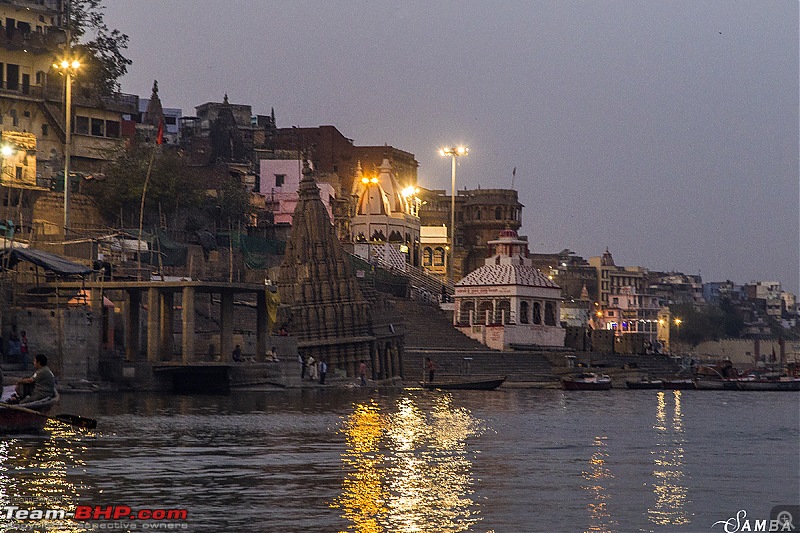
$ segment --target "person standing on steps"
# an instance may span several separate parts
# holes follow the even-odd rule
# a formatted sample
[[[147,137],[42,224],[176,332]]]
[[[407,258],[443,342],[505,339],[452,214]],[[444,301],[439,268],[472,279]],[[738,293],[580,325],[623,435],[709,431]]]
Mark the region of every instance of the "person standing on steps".
[[[429,380],[428,378],[429,383],[434,381],[434,375],[436,367],[434,363],[430,357],[427,357],[426,362],[426,371],[427,369]]]
[[[360,383],[362,387],[367,385],[366,375],[367,373],[367,366],[363,359],[360,362],[359,369]]]

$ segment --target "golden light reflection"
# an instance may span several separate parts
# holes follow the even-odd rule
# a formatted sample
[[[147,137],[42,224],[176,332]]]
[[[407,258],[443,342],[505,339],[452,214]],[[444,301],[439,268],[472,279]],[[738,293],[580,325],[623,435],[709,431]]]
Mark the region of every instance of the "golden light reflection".
[[[466,530],[480,520],[472,494],[472,465],[466,443],[467,439],[480,434],[482,430],[478,421],[468,410],[454,407],[450,395],[438,395],[430,409],[422,409],[414,398],[405,397],[398,400],[392,413],[381,413],[374,403],[357,405],[341,429],[346,436],[347,449],[342,459],[347,470],[341,498],[331,506],[342,509],[342,516],[353,524],[348,529],[359,533],[436,531],[455,532]]]
[[[690,522],[686,507],[688,488],[683,484],[684,472],[684,442],[683,415],[681,409],[681,390],[674,390],[672,394],[674,407],[670,425],[668,425],[667,406],[667,396],[665,392],[659,392],[657,396],[656,423],[653,427],[657,435],[657,449],[650,453],[654,455],[653,488],[655,499],[653,507],[647,511],[650,522],[660,525],[684,525]]]
[[[589,484],[582,487],[592,496],[587,508],[589,512],[590,523],[588,531],[610,533],[613,529],[614,522],[609,512],[608,507],[609,494],[605,484],[614,477],[606,466],[607,452],[607,436],[596,436],[592,444],[596,449],[589,460],[589,470],[582,473],[584,478]]]
[[[59,422],[49,421],[45,427],[44,439],[37,436],[26,436],[5,439],[0,446],[0,507],[17,506],[22,509],[41,509],[74,511],[78,503],[81,487],[77,486],[68,479],[71,470],[86,466],[81,457],[86,449],[84,442],[87,436]],[[35,530],[64,533],[77,533],[87,531],[85,527],[78,527],[78,523],[71,519],[63,518],[20,522],[9,519],[0,519],[0,531],[19,529],[28,531],[33,526]]]

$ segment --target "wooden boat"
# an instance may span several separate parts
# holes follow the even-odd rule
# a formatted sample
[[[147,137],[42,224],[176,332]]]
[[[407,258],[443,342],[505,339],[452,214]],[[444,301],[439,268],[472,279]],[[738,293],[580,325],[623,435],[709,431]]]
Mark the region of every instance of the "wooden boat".
[[[688,379],[679,379],[677,380],[667,380],[663,382],[663,388],[670,390],[688,390],[696,388],[694,380]]]
[[[506,380],[506,376],[503,377],[477,380],[462,380],[454,381],[432,382],[422,382],[421,386],[426,389],[455,390],[493,390],[498,388]]]
[[[60,399],[56,392],[56,396],[35,402],[20,405],[18,404],[8,404],[0,403],[0,433],[19,433],[41,431],[49,418],[52,418],[48,414],[50,410]]]
[[[648,378],[643,378],[637,381],[626,380],[626,387],[629,389],[663,389],[663,382],[660,380],[651,380]]]
[[[752,391],[800,391],[800,378],[783,377],[776,379],[748,379],[746,378],[734,380],[739,390]]]
[[[611,378],[607,375],[602,375],[594,373],[584,373],[562,378],[562,387],[566,390],[610,390],[612,386]]]
[[[738,386],[736,380],[726,379],[695,379],[695,388],[699,390],[738,390]]]

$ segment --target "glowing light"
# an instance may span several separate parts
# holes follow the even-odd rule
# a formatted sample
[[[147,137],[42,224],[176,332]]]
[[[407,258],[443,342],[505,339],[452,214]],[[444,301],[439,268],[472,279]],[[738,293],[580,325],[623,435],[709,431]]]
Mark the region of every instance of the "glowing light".
[[[3,157],[8,157],[14,154],[14,149],[11,145],[5,144],[0,147],[0,153],[1,153]]]
[[[369,183],[369,178],[363,177],[362,176],[361,182],[365,184]]]
[[[378,181],[377,177],[374,177],[369,180],[369,181],[374,184],[377,184],[378,182]]]
[[[413,186],[408,186],[401,191],[402,196],[406,198],[412,196],[415,192],[415,190]]]
[[[74,69],[76,69],[80,67],[80,62],[77,60],[73,60],[70,66]]]

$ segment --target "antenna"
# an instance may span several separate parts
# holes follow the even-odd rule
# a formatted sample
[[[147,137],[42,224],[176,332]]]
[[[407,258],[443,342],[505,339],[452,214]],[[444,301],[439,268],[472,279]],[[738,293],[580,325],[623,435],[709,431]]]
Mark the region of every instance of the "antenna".
[[[513,167],[512,174],[511,188],[512,190],[514,189],[514,185],[516,173],[516,167],[517,166]]]

